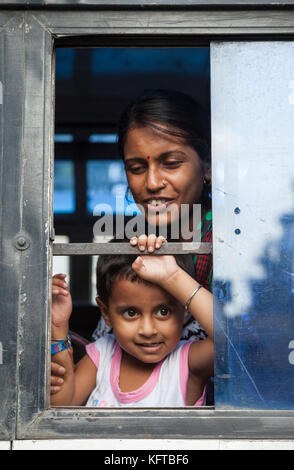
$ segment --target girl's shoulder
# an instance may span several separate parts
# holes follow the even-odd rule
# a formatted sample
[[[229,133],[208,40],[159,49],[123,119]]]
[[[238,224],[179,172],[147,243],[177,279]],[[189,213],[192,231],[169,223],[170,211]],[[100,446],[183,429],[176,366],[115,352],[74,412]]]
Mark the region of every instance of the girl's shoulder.
[[[90,343],[86,347],[86,351],[88,355],[92,360],[98,369],[98,367],[100,360],[113,355],[118,344],[113,334],[107,334]]]
[[[181,369],[188,360],[188,355],[190,347],[194,341],[195,340],[181,340],[175,348],[164,360],[166,366],[170,367],[174,367],[175,362],[179,362],[179,365]]]

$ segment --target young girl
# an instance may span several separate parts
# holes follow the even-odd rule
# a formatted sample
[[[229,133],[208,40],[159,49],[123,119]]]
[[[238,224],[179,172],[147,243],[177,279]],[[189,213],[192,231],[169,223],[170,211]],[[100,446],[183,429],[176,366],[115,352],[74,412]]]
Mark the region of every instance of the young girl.
[[[99,257],[97,269],[97,280],[99,291],[97,302],[107,325],[113,329],[113,335],[109,334],[88,345],[86,354],[75,367],[67,344],[62,344],[62,340],[66,339],[68,334],[68,323],[71,313],[71,300],[63,274],[53,277],[52,337],[54,353],[53,360],[66,370],[63,383],[58,392],[51,395],[51,404],[66,406],[98,406],[133,407],[200,406],[204,404],[206,382],[213,374],[213,307],[212,294],[191,277],[182,261],[177,256],[178,264],[174,256],[129,256],[125,255],[113,256],[105,255]],[[203,327],[209,336],[203,341],[181,341],[181,332],[189,311]],[[63,346],[58,348],[58,341]]]

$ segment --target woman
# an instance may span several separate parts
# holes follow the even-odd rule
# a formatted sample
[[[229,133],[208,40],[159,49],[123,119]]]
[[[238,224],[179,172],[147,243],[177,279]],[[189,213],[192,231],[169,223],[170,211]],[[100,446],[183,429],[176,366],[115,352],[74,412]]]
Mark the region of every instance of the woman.
[[[147,246],[150,252],[160,247],[165,238],[160,233],[162,227],[167,225],[169,234],[167,238],[171,240],[172,227],[179,222],[179,240],[183,241],[181,224],[182,204],[189,208],[188,214],[189,230],[200,230],[201,242],[212,242],[212,224],[210,190],[211,177],[210,168],[210,128],[209,121],[202,107],[190,97],[180,92],[169,90],[156,90],[145,93],[129,105],[123,113],[119,122],[118,141],[120,155],[124,161],[129,187],[135,201],[143,210],[150,234],[150,226],[154,228],[152,236],[143,234],[138,238],[131,239],[130,243],[144,251]],[[212,255],[194,255],[195,279],[206,288],[211,290],[212,264]],[[184,330],[183,338],[195,337],[202,338],[206,335],[196,321],[189,321]],[[201,204],[201,221],[198,227],[193,227],[193,204]],[[107,331],[104,324],[99,324],[93,335],[95,339]]]

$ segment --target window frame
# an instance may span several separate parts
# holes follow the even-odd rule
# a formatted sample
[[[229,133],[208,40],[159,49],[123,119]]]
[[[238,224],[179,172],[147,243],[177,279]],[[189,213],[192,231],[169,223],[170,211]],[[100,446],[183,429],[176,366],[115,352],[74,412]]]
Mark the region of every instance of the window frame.
[[[189,407],[172,409],[99,409],[73,407],[49,408],[50,347],[50,296],[53,242],[53,203],[54,95],[54,47],[65,46],[149,45],[179,45],[194,46],[207,44],[212,40],[254,40],[294,38],[294,19],[293,2],[288,2],[288,9],[276,2],[276,7],[263,2],[263,9],[232,8],[232,2],[213,2],[214,8],[209,9],[206,2],[186,2],[187,10],[176,4],[172,9],[161,1],[147,9],[136,11],[141,2],[128,1],[123,14],[110,1],[107,8],[102,7],[103,2],[97,1],[95,6],[89,2],[77,9],[78,3],[73,1],[70,7],[61,11],[53,8],[42,8],[42,1],[39,8],[30,10],[30,2],[6,2],[6,6],[27,4],[28,10],[4,10],[5,4],[0,8],[0,63],[5,65],[0,80],[4,83],[3,106],[6,120],[1,119],[0,164],[5,177],[2,182],[1,197],[4,202],[0,215],[3,244],[6,248],[3,259],[7,266],[13,266],[13,272],[3,269],[0,273],[0,286],[13,296],[2,313],[4,358],[0,373],[6,385],[0,407],[0,439],[99,438],[152,438],[156,439],[201,438],[264,438],[287,439],[294,437],[294,411],[273,410],[195,409]],[[8,147],[9,163],[4,157]],[[10,166],[16,169],[12,176]],[[37,197],[42,194],[43,198],[40,202]]]

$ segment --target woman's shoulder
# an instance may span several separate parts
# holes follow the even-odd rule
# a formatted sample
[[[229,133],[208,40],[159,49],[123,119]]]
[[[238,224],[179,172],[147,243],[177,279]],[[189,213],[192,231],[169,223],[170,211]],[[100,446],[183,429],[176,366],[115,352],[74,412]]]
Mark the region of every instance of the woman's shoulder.
[[[204,214],[201,221],[201,240],[203,241],[211,241],[212,235],[212,213],[211,209],[207,209]]]
[[[201,284],[207,289],[211,291],[212,289],[212,271],[213,267],[211,254],[196,254],[193,258],[195,269],[195,277],[197,281]],[[204,215],[201,222],[199,230],[201,231],[201,242],[206,243],[212,243],[212,214],[211,210],[207,210]]]

